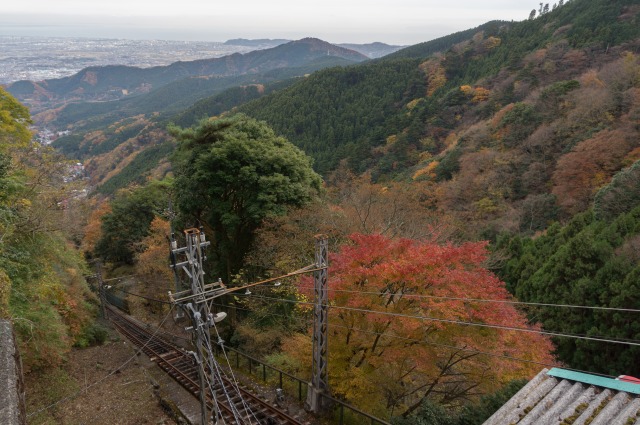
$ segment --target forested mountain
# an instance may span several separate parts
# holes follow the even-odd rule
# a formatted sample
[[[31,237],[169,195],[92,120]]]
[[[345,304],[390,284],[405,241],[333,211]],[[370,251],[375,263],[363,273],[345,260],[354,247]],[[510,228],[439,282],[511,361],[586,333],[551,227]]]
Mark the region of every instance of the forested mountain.
[[[506,28],[511,24],[505,21],[491,21],[477,27],[461,31],[435,39],[404,48],[394,53],[387,55],[383,60],[391,60],[403,58],[423,59],[432,55],[438,52],[444,52],[448,50],[456,44],[468,40],[480,31],[486,31],[495,32],[499,26]]]
[[[640,6],[630,0],[573,0],[523,22],[493,21],[479,27],[407,48],[383,58],[356,64],[349,59],[319,54],[306,41],[297,46],[307,58],[297,66],[258,71],[258,61],[241,76],[179,79],[145,94],[113,102],[80,103],[41,112],[36,119],[72,132],[53,144],[65,154],[82,160],[96,192],[115,197],[93,211],[83,243],[87,253],[143,270],[163,270],[165,255],[152,255],[169,227],[163,208],[170,193],[175,198],[179,226],[197,220],[213,235],[212,272],[236,284],[299,269],[314,234],[327,233],[336,247],[334,285],[341,291],[331,295],[335,305],[366,310],[333,315],[332,344],[334,394],[382,416],[424,414],[432,402],[462,413],[465,402],[553,362],[600,373],[638,373],[636,348],[624,344],[640,337],[637,322],[626,314],[640,309],[637,293],[640,222]],[[307,373],[308,333],[295,319],[304,319],[306,310],[239,298],[231,301],[245,309],[227,335],[232,343],[292,373]],[[451,323],[431,327],[417,326],[410,318],[435,310],[430,319],[501,324],[516,321],[522,329],[617,340],[616,346],[583,340],[468,330]],[[507,308],[458,302],[469,295],[501,302],[515,300],[536,304]],[[274,289],[274,295],[295,302],[306,296],[303,279],[298,287]],[[313,168],[325,179],[323,190],[304,155],[289,142],[313,158]],[[275,63],[273,50],[262,52],[262,64]],[[137,227],[135,232],[120,232],[121,223]],[[401,321],[379,318],[386,313],[401,315]],[[244,316],[257,325],[244,326]],[[295,202],[279,202],[294,194]],[[539,304],[562,304],[564,309]]]
[[[234,54],[226,57],[174,63],[170,65],[147,68],[120,66],[89,67],[72,76],[40,82],[21,81],[9,85],[8,90],[18,98],[31,106],[42,105],[51,106],[61,102],[97,100],[101,101],[119,99],[132,95],[145,93],[174,81],[190,77],[224,77],[258,73],[280,68],[294,68],[304,66],[313,61],[330,57],[354,62],[365,61],[367,57],[359,53],[312,38],[306,38],[267,49],[254,51],[244,54]]]
[[[315,166],[324,175],[345,159],[355,172],[369,171],[376,181],[398,178],[429,182],[433,187],[439,208],[458,218],[483,223],[476,236],[490,237],[501,231],[537,231],[545,228],[551,221],[566,218],[589,207],[595,191],[618,171],[638,159],[638,56],[634,53],[640,44],[639,8],[631,1],[604,2],[595,0],[581,0],[568,3],[533,20],[512,24],[490,23],[470,39],[457,44],[445,52],[421,59],[386,59],[340,70],[323,70],[285,90],[244,105],[239,110],[267,122],[315,158]]]
[[[213,76],[205,77],[189,77],[169,83],[147,93],[108,102],[85,102],[71,103],[59,108],[49,109],[35,115],[35,119],[42,125],[49,125],[59,129],[72,129],[76,132],[97,129],[120,119],[140,114],[161,114],[165,116],[181,112],[203,98],[213,97],[230,88],[235,88],[253,85],[263,85],[305,75],[324,68],[350,65],[354,63],[344,59],[332,57],[323,57],[309,61],[304,66],[280,68],[264,72],[224,77]]]
[[[87,165],[93,182],[101,186],[99,190],[109,193],[134,181],[142,181],[155,167],[162,171],[165,163],[159,152],[167,152],[168,145],[158,146],[166,142],[166,134],[163,130],[170,121],[182,126],[194,125],[200,118],[220,114],[246,102],[281,90],[299,81],[293,77],[309,74],[318,69],[339,65],[345,66],[353,63],[330,56],[314,60],[303,67],[274,69],[268,72],[230,77],[202,78],[188,78],[168,84],[147,94],[114,102],[84,103],[72,103],[63,108],[48,110],[36,115],[36,120],[59,129],[73,128],[73,134],[58,140],[55,145],[68,155],[88,161]],[[351,116],[358,114],[352,121],[357,128],[355,135],[368,125],[382,134],[385,128],[402,128],[402,117],[397,117],[395,104],[403,102],[406,81],[405,74],[413,72],[415,80],[422,80],[421,73],[411,62],[393,60],[391,64],[375,62],[371,67],[354,67],[352,72],[368,79],[370,88],[388,99],[383,103],[374,98],[359,98],[360,88],[347,78],[335,85],[332,76],[341,75],[338,69],[310,76],[312,83],[303,87],[317,87],[301,95],[302,108],[292,115],[296,120],[308,109],[307,99],[321,102],[336,96],[339,91],[351,92],[350,97],[360,104],[349,107]],[[410,57],[417,49],[425,56],[440,49],[447,49],[466,36],[470,36],[485,26],[477,28],[405,49]],[[308,145],[304,140],[316,140],[317,129],[295,142],[314,156],[316,169],[326,171],[335,166],[337,154],[333,151],[325,161],[321,148]],[[338,148],[340,157],[350,156],[354,158],[366,156],[371,147],[369,141],[359,146],[359,140],[353,139],[341,144],[340,140],[330,142]],[[332,121],[341,119],[339,110],[326,111],[322,114]],[[370,99],[382,109],[375,113],[365,113]],[[327,136],[351,137],[336,126]],[[146,148],[153,150],[135,159],[137,153]],[[423,90],[424,82],[417,81],[415,90]],[[385,76],[385,81],[373,79],[378,73]],[[319,119],[318,123],[326,130],[328,123]],[[293,104],[284,106],[288,112]],[[379,44],[373,43],[371,48],[378,48]],[[488,23],[487,27],[493,27],[496,23]],[[380,135],[378,143],[385,137]]]
[[[282,55],[286,60],[272,70],[229,76],[190,77],[171,82],[147,93],[107,102],[73,102],[57,108],[47,109],[36,115],[35,120],[41,125],[47,125],[59,130],[71,130],[72,134],[58,139],[53,145],[67,155],[85,161],[94,184],[101,184],[99,190],[108,193],[134,182],[144,181],[153,170],[161,166],[153,175],[158,176],[167,171],[163,166],[173,146],[169,141],[165,130],[168,123],[175,122],[179,125],[191,125],[201,118],[226,111],[235,106],[292,84],[298,78],[323,68],[350,65],[355,63],[340,56],[363,58],[357,54],[315,39],[306,39],[290,43],[267,56],[273,58]],[[299,66],[279,67],[288,63],[294,63]]]
[[[385,43],[377,42],[372,43],[361,44],[349,43],[340,43],[335,45],[358,52],[370,58],[378,58],[394,52],[402,48],[402,46],[389,45]],[[293,40],[279,39],[246,39],[241,38],[228,40],[223,44],[234,45],[257,48],[261,49],[275,47],[287,43]]]
[[[625,124],[633,115],[633,70],[634,56],[621,57],[637,48],[638,24],[637,8],[631,1],[617,1],[604,7],[598,0],[573,1],[537,18],[520,23],[490,22],[477,28],[407,48],[385,58],[360,65],[316,72],[305,78],[272,85],[268,82],[301,74],[301,69],[286,68],[266,74],[216,79],[190,79],[174,83],[146,95],[114,103],[70,105],[60,111],[46,112],[58,127],[72,123],[79,130],[56,143],[67,153],[79,157],[101,155],[99,162],[105,164],[106,155],[120,159],[93,181],[102,183],[118,174],[142,148],[164,144],[163,127],[172,120],[180,125],[192,125],[201,117],[216,115],[258,97],[239,110],[265,121],[315,158],[314,168],[326,176],[344,159],[355,172],[369,171],[374,179],[410,178],[429,182],[438,187],[438,205],[464,220],[472,218],[485,223],[485,236],[507,229],[540,231],[549,221],[573,214],[587,207],[593,189],[579,189],[561,176],[572,171],[564,165],[581,155],[577,152],[604,143],[608,133],[600,133],[595,140],[578,149],[578,143],[597,133],[593,129],[611,130],[613,135],[626,134],[615,160],[594,167],[606,167],[605,179],[634,158],[623,159],[633,150],[633,127]],[[155,153],[146,167],[130,166],[127,179],[117,178],[114,188],[139,178],[163,161]],[[207,93],[216,94],[195,103],[197,97]],[[492,176],[477,176],[490,167]],[[112,150],[126,142],[118,153]],[[496,161],[504,166],[489,167]],[[193,103],[185,112],[179,109]],[[152,117],[154,111],[165,115]],[[463,188],[475,188],[467,194]]]
[[[634,41],[640,33],[632,2],[618,2],[606,7],[587,0],[568,3],[553,12],[533,20],[514,24],[495,22],[487,24],[474,33],[468,31],[449,36],[460,43],[442,54],[425,61],[439,46],[444,46],[450,41],[442,39],[401,50],[381,61],[339,71],[322,72],[290,89],[243,107],[243,111],[264,120],[316,156],[318,169],[324,171],[334,168],[338,161],[348,156],[351,161],[358,161],[361,169],[366,169],[375,152],[365,147],[366,153],[358,158],[344,153],[343,145],[352,143],[374,147],[383,145],[387,137],[395,135],[402,145],[409,143],[416,152],[424,149],[416,143],[426,136],[434,140],[436,151],[441,150],[447,137],[453,132],[458,134],[472,124],[490,116],[506,105],[523,100],[531,91],[540,90],[549,84],[571,77],[578,77],[580,73],[609,61],[626,49],[634,49]],[[385,174],[391,172],[390,164],[416,165],[406,158],[384,155],[376,173]],[[380,135],[375,120],[381,119],[381,110],[386,123],[397,123]],[[472,89],[486,90],[482,96],[463,92],[460,88],[467,85]],[[331,91],[332,96],[313,97],[314,92]],[[395,155],[406,155],[406,149],[394,147]],[[387,72],[393,73],[393,84],[389,85]],[[630,46],[613,48],[625,42],[632,42]],[[414,58],[413,62],[402,62],[399,58]],[[294,113],[303,107],[306,113]],[[329,158],[319,152],[329,151]],[[530,55],[545,55],[536,59]],[[335,85],[343,90],[334,90]]]

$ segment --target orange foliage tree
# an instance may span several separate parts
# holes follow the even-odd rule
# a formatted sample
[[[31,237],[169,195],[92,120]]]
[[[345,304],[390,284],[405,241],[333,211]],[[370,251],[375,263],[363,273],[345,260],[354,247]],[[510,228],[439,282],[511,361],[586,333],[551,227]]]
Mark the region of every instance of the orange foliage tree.
[[[151,222],[149,230],[149,235],[143,238],[141,242],[137,244],[136,267],[137,272],[152,280],[155,280],[172,283],[173,279],[173,274],[169,266],[168,251],[169,253],[169,244],[168,237],[170,233],[170,225],[168,221],[156,216]]]
[[[102,201],[95,205],[88,218],[87,223],[84,229],[84,235],[82,241],[82,248],[85,253],[92,253],[98,240],[102,237],[101,224],[102,226],[102,217],[106,214],[111,213],[111,204],[107,201]]]
[[[559,159],[553,177],[553,194],[557,196],[559,205],[567,212],[573,214],[585,210],[589,205],[598,190],[609,182],[614,173],[622,167],[622,161],[637,143],[637,134],[631,127],[612,130],[604,130],[597,133],[591,138],[580,143],[570,152]]]
[[[467,243],[457,246],[401,239],[394,240],[378,235],[353,234],[350,245],[346,245],[330,260],[330,313],[329,322],[330,384],[335,394],[378,414],[409,415],[427,398],[446,405],[455,405],[466,399],[485,393],[512,379],[532,376],[541,367],[534,362],[552,363],[551,343],[547,338],[534,332],[506,330],[456,323],[461,322],[514,327],[536,331],[537,327],[529,325],[523,315],[510,304],[465,301],[461,298],[488,299],[502,301],[510,299],[503,282],[482,266],[487,254],[485,243]],[[497,357],[482,354],[478,351],[494,353]],[[527,361],[512,360],[507,357],[522,359]]]
[[[164,299],[168,291],[174,289],[174,278],[173,273],[169,266],[169,245],[170,223],[157,215],[150,224],[148,235],[135,245],[136,257],[135,269],[138,276],[135,292],[148,297]],[[129,297],[130,308],[137,314],[143,316],[153,313],[162,315],[166,313],[166,305],[155,303],[149,303],[140,297],[134,298]]]

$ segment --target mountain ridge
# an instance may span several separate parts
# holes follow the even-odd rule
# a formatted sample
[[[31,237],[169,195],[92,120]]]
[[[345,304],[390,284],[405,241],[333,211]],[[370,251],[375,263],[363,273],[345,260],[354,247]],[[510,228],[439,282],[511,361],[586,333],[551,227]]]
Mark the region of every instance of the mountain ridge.
[[[39,110],[44,106],[50,107],[58,103],[72,101],[102,101],[122,99],[136,94],[143,94],[174,81],[188,77],[215,76],[224,77],[234,75],[254,74],[280,68],[299,67],[311,61],[324,57],[332,57],[351,61],[355,63],[369,59],[363,54],[331,44],[316,38],[304,38],[268,49],[258,50],[243,54],[237,53],[219,58],[175,62],[169,65],[144,68],[116,65],[86,68],[71,76],[57,79],[45,80],[41,82],[19,81],[9,85],[6,89],[23,102]]]
[[[411,179],[445,187],[447,193],[464,193],[463,188],[446,182],[457,179],[473,179],[467,171],[470,161],[490,161],[503,156],[504,152],[493,152],[492,140],[504,137],[514,156],[527,158],[515,141],[528,137],[540,123],[569,128],[542,109],[543,103],[559,108],[554,102],[571,102],[587,107],[572,98],[586,92],[576,83],[590,67],[594,72],[627,50],[634,51],[637,47],[638,28],[633,25],[637,17],[629,0],[605,4],[598,0],[582,0],[569,3],[535,19],[516,23],[492,21],[478,27],[404,49],[393,55],[354,66],[324,70],[271,90],[259,82],[241,82],[246,89],[230,91],[208,101],[201,99],[184,113],[162,118],[189,126],[201,118],[236,110],[265,121],[281,134],[314,157],[316,170],[327,176],[345,161],[354,173],[369,172],[374,181],[394,179]],[[541,204],[551,212],[554,162],[596,130],[574,128],[565,139],[559,137],[553,151],[553,161],[546,157],[545,185],[522,184],[539,164],[532,165],[521,159],[505,169],[514,183],[503,191],[481,188],[476,194],[487,192],[484,197],[470,196],[472,205],[453,196],[442,196],[442,204],[466,214],[495,218],[499,211]],[[59,141],[67,153],[78,152],[87,160],[93,152],[109,152],[90,132],[95,127]],[[123,140],[115,120],[110,120],[110,130],[103,133],[109,146],[118,146]],[[534,219],[518,219],[538,230],[552,215],[541,214]],[[151,139],[141,131],[129,143]],[[617,124],[614,110],[609,123],[599,123],[595,128]],[[476,134],[475,125],[490,135],[486,141]],[[545,102],[537,101],[538,92],[545,94]],[[144,149],[145,143],[137,143],[135,150]]]

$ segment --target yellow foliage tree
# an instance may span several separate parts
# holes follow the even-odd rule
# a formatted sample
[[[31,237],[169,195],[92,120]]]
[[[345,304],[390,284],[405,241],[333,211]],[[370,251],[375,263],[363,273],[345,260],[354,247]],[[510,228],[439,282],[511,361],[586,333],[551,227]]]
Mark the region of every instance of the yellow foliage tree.
[[[430,59],[424,62],[420,65],[420,69],[424,72],[427,78],[427,96],[432,96],[434,92],[445,85],[447,81],[445,68],[442,66],[442,62],[440,58],[433,58],[435,59]]]
[[[431,161],[426,167],[422,168],[415,172],[413,176],[412,175],[413,180],[417,180],[421,177],[425,176],[431,179],[435,178],[435,171],[438,165],[439,165],[439,161]]]
[[[473,102],[477,103],[488,100],[490,92],[491,91],[482,87],[478,87],[474,89],[474,94],[472,100]]]
[[[497,37],[489,36],[483,43],[484,48],[488,50],[498,47],[501,43],[501,39]]]
[[[464,85],[460,87],[460,89],[465,95],[469,96],[473,95],[475,90],[469,85]]]

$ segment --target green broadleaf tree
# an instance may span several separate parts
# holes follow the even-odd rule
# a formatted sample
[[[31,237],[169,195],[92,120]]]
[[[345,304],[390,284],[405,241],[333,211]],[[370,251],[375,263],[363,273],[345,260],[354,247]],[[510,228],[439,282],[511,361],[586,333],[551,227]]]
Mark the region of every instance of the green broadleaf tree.
[[[285,214],[288,207],[298,207],[304,205],[320,190],[321,178],[311,169],[311,161],[305,154],[282,137],[278,137],[266,124],[241,115],[235,117],[202,121],[197,127],[188,129],[172,128],[172,133],[179,141],[178,149],[173,158],[176,172],[175,187],[177,205],[185,220],[195,220],[208,226],[213,232],[213,247],[217,260],[215,266],[217,274],[227,281],[240,270],[243,258],[252,243],[255,231],[267,217]]]
[[[155,217],[159,215],[166,206],[168,199],[166,195],[170,187],[168,181],[155,181],[147,186],[130,191],[122,190],[111,204],[112,211],[103,215],[101,224],[102,236],[96,243],[95,254],[108,261],[133,264],[135,257],[135,247],[144,237],[148,236],[151,223]]]

